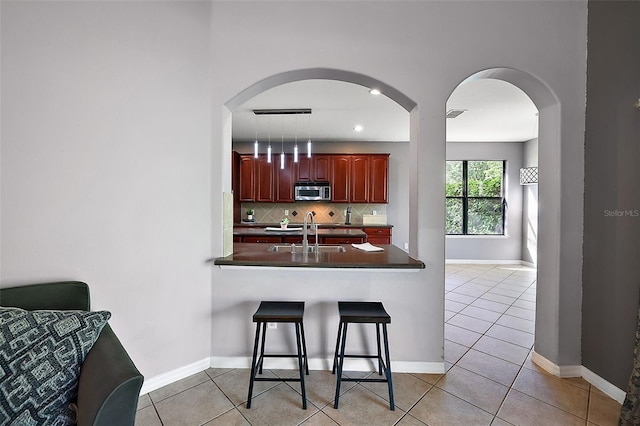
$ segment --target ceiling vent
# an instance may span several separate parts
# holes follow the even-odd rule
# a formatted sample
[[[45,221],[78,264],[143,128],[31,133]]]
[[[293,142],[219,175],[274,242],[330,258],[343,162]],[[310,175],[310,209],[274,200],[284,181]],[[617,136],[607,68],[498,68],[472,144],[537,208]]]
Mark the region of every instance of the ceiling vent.
[[[448,110],[446,114],[446,118],[455,118],[457,117],[466,111],[468,110],[464,109],[450,109],[452,110]]]

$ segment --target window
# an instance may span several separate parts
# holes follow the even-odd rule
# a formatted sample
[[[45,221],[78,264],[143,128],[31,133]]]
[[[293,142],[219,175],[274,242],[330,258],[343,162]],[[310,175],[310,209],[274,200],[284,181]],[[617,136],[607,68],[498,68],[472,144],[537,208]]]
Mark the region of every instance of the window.
[[[506,203],[504,196],[504,183],[505,161],[446,161],[446,235],[504,235],[504,230]]]

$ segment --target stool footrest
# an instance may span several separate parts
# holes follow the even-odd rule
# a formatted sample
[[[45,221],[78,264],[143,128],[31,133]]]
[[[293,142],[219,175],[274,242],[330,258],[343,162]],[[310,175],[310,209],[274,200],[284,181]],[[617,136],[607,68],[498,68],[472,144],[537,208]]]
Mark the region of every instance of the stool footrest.
[[[389,381],[385,378],[386,379],[364,379],[352,378],[348,378],[342,377],[341,380],[343,382],[382,382],[386,383]]]
[[[279,382],[283,381],[288,382],[301,382],[301,378],[268,378],[258,377],[254,377],[253,381],[275,381]]]

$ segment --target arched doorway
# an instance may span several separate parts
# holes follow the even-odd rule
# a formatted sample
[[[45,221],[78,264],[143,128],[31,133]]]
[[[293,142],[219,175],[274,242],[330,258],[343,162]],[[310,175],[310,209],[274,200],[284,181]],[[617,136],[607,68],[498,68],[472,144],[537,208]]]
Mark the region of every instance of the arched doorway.
[[[534,361],[552,373],[561,376],[577,375],[573,366],[580,364],[580,322],[581,284],[579,263],[568,262],[564,265],[563,260],[580,256],[571,247],[563,243],[561,232],[562,218],[562,200],[563,196],[561,158],[562,126],[561,119],[561,105],[552,90],[544,83],[531,74],[511,68],[493,68],[474,73],[460,83],[461,85],[467,82],[487,78],[505,81],[519,88],[532,100],[539,112],[538,153],[539,181],[539,215],[537,268],[537,292]]]

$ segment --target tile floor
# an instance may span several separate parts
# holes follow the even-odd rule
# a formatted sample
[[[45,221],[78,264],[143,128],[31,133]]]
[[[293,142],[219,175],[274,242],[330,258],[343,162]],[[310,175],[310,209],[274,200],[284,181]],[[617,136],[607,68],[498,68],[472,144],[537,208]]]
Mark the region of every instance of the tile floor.
[[[548,374],[531,362],[531,351],[534,341],[535,271],[527,267],[498,265],[448,265],[446,269],[445,312],[445,348],[446,374],[423,374],[393,373],[396,411],[389,411],[386,383],[344,383],[339,410],[333,409],[332,402],[336,378],[327,371],[312,371],[307,381],[308,410],[302,410],[299,389],[296,383],[256,382],[252,407],[249,411],[245,406],[249,373],[248,369],[209,369],[142,396],[140,400],[135,426],[160,425],[314,425],[395,425],[404,426],[427,425],[616,425],[620,405],[581,378],[559,379]],[[291,370],[265,370],[265,374],[276,376],[295,375]],[[365,373],[350,373],[353,378]]]

